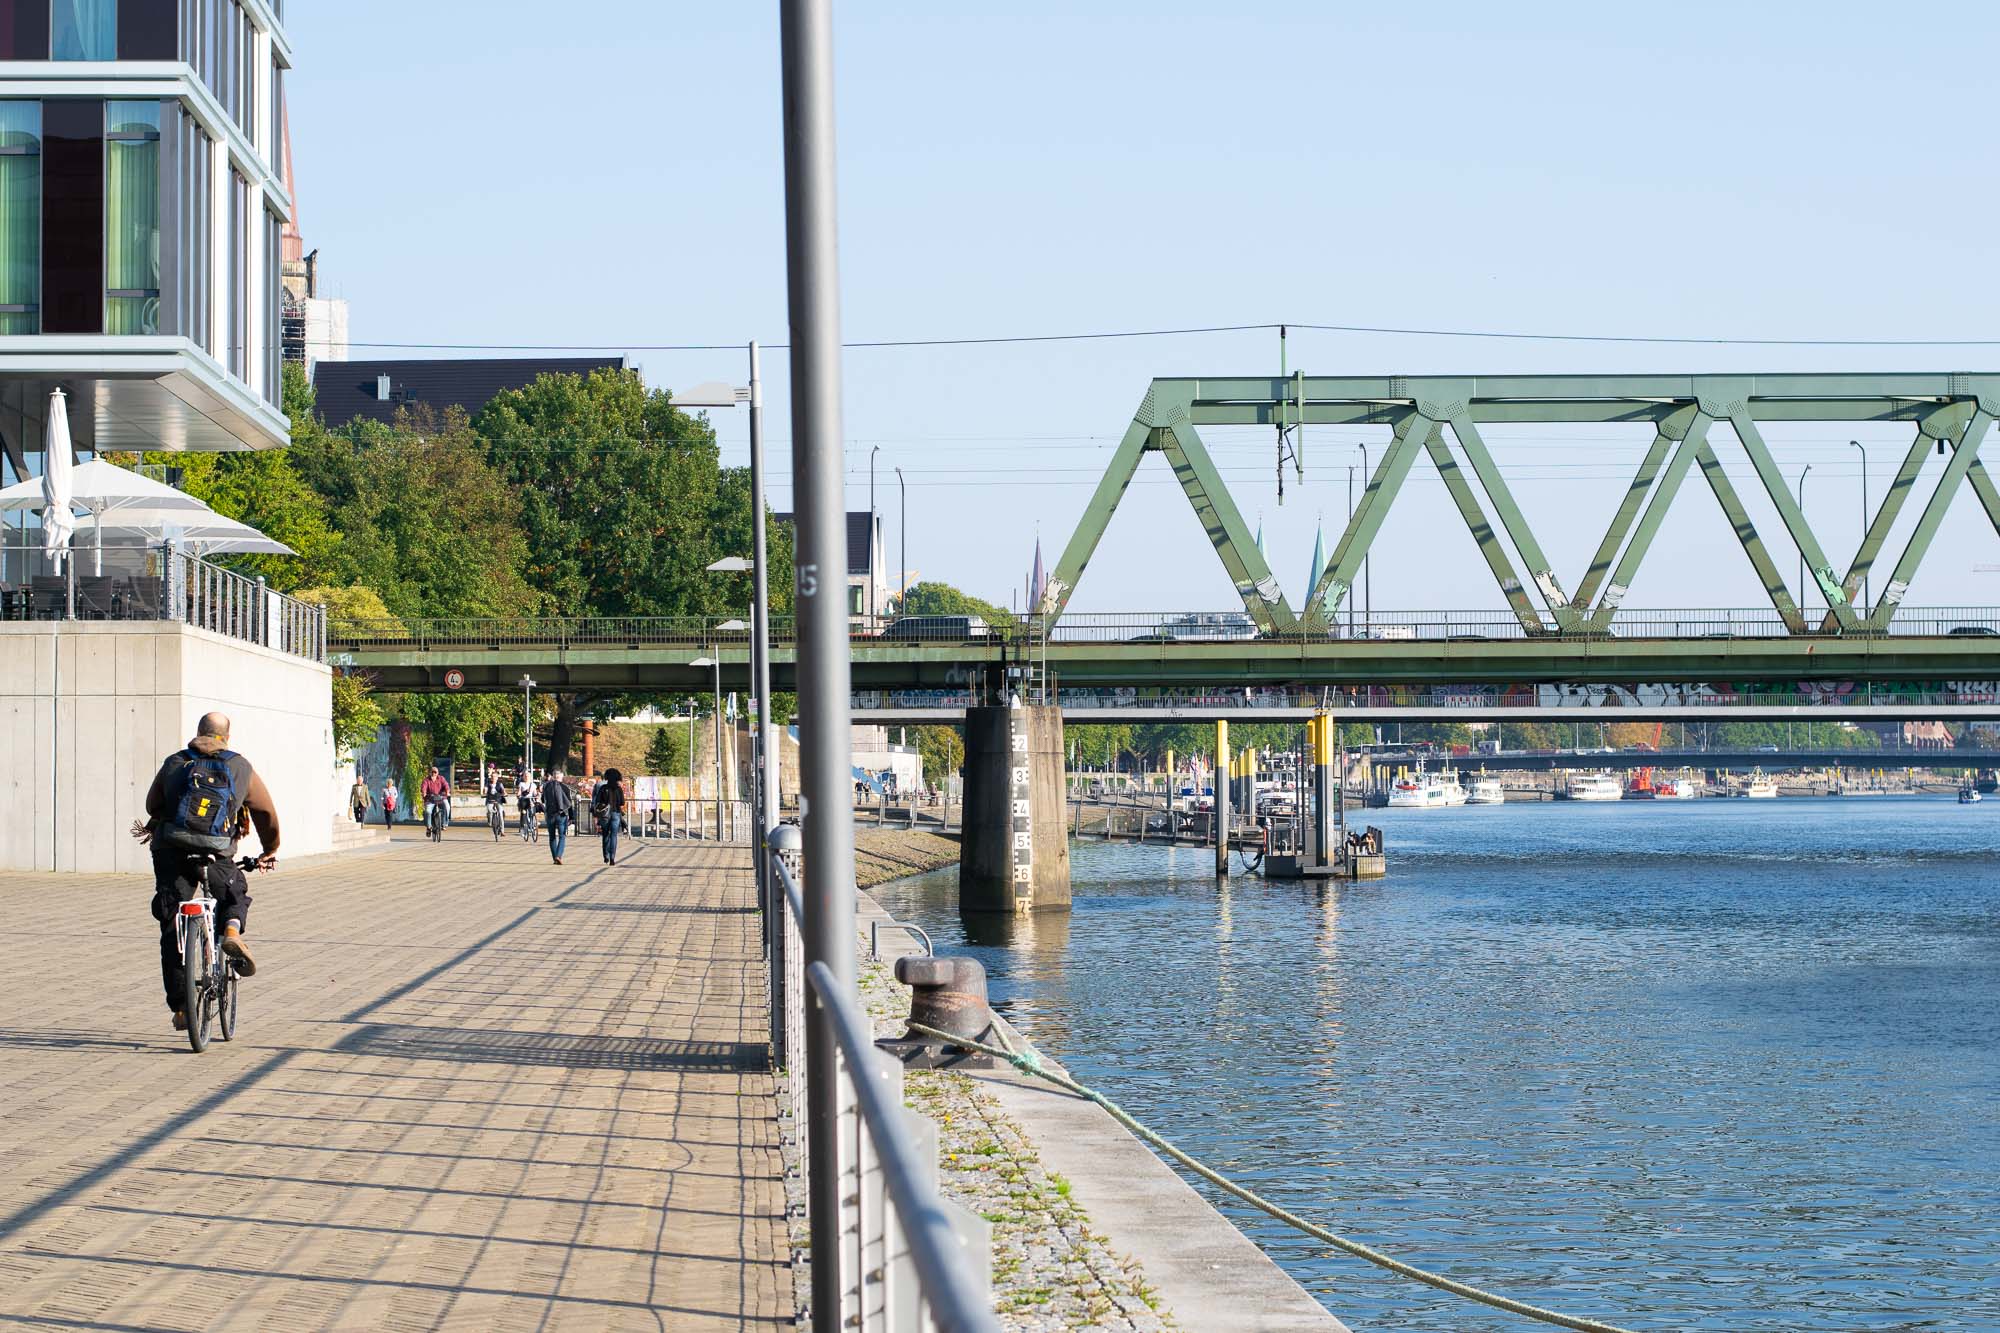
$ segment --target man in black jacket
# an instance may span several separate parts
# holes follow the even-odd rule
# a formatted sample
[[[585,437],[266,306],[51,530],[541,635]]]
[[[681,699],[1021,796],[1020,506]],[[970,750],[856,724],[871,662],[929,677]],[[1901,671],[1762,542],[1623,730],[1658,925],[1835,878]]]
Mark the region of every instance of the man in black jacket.
[[[560,866],[574,807],[573,793],[563,780],[562,769],[551,769],[542,787],[542,801],[553,864]]]
[[[175,920],[180,904],[193,898],[204,884],[216,902],[215,917],[221,928],[220,948],[232,958],[239,976],[253,976],[257,968],[242,937],[251,900],[245,876],[235,863],[236,847],[233,840],[226,854],[192,853],[169,845],[158,833],[164,821],[171,820],[183,773],[195,759],[225,756],[239,803],[226,817],[231,837],[238,839],[254,825],[262,847],[257,868],[267,870],[275,866],[280,837],[278,815],[268,790],[247,759],[228,750],[231,722],[224,714],[210,713],[202,717],[187,748],[167,757],[148,791],[145,804],[148,821],[133,828],[134,835],[151,847],[156,889],[150,908],[161,928],[162,980],[176,1030],[185,1029],[183,960],[175,945]]]

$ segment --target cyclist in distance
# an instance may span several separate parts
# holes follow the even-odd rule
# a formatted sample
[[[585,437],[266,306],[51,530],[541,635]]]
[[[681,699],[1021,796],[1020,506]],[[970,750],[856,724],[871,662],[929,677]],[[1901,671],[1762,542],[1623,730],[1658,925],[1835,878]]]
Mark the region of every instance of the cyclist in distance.
[[[270,794],[248,759],[228,749],[231,719],[214,711],[202,717],[188,746],[166,758],[145,796],[146,821],[133,827],[134,836],[150,846],[155,879],[151,911],[160,925],[162,979],[175,1030],[187,1029],[181,956],[174,938],[179,904],[196,896],[204,884],[216,903],[215,915],[222,928],[220,946],[242,978],[253,976],[258,969],[243,939],[251,899],[246,878],[236,863],[238,841],[254,826],[261,846],[257,869],[274,868],[280,843],[280,821]]]
[[[430,828],[430,822],[435,816],[440,830],[448,821],[449,783],[442,776],[438,767],[434,763],[421,786],[420,793],[424,807],[426,827]]]
[[[509,794],[508,788],[496,764],[489,764],[482,788],[482,793],[487,810],[488,817],[496,841],[500,839],[504,825],[504,810]]]

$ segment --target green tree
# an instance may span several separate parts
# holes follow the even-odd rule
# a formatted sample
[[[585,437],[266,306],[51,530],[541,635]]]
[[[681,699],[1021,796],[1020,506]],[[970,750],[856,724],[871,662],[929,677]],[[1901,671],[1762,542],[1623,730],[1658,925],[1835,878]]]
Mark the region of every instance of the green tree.
[[[385,719],[384,713],[371,695],[367,681],[360,675],[336,670],[331,681],[333,733],[336,755],[350,754],[375,740]]]
[[[656,776],[668,776],[686,773],[689,761],[687,728],[663,725],[656,728],[649,742],[645,758],[648,772]]]
[[[966,593],[950,584],[936,581],[925,581],[911,585],[895,608],[896,615],[925,616],[959,615],[980,617],[992,633],[999,636],[1011,635],[1015,622],[1015,616],[1006,609]]]
[[[925,782],[933,788],[943,788],[948,778],[962,770],[965,759],[965,751],[961,729],[948,725],[925,725],[915,729],[916,744],[921,759]]]
[[[717,529],[743,530],[717,521],[722,501],[717,445],[709,422],[675,409],[667,392],[647,389],[634,371],[601,370],[589,376],[545,375],[522,389],[503,392],[482,409],[473,423],[492,464],[520,500],[520,523],[526,538],[525,577],[540,612],[575,616],[706,615],[725,609],[727,587],[705,567],[722,554]],[[559,696],[551,740],[555,754],[567,754],[579,721],[610,698],[586,692]]]

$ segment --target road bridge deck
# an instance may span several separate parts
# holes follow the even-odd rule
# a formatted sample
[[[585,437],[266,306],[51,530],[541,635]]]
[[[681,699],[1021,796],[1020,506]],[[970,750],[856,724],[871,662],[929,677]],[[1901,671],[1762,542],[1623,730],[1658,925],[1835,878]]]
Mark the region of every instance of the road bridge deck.
[[[647,844],[616,867],[601,867],[593,839],[573,842],[567,868],[552,867],[545,846],[490,842],[484,828],[256,879],[250,925],[261,973],[243,985],[241,1036],[195,1057],[167,1024],[146,882],[129,877],[68,877],[56,902],[45,878],[0,874],[12,919],[47,923],[0,980],[0,1145],[0,1326],[35,1329],[739,1329],[789,1324],[792,1289],[750,861],[742,848]]]

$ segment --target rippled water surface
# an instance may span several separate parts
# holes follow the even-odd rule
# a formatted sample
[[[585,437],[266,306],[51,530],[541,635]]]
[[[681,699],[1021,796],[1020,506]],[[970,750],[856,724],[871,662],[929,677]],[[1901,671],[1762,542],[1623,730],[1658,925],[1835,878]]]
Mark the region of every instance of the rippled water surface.
[[[1199,1156],[1304,1214],[1412,1260],[1529,1300],[1647,1330],[2000,1330],[2000,800],[1969,807],[1938,798],[1533,806],[1370,813],[1389,837],[1389,880],[1329,889],[1212,875],[1212,852],[1084,844],[1074,854],[1075,911],[996,935],[957,916],[954,869],[875,891],[886,907],[984,959],[998,1005],[1076,1073]],[[1344,1258],[1211,1191],[1224,1211],[1356,1331],[1530,1328]]]

